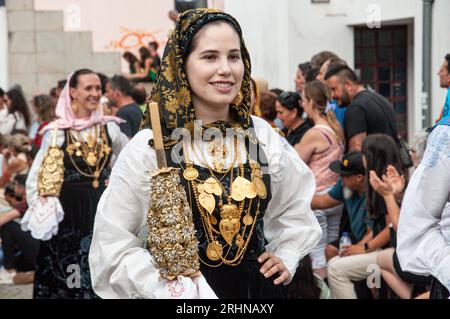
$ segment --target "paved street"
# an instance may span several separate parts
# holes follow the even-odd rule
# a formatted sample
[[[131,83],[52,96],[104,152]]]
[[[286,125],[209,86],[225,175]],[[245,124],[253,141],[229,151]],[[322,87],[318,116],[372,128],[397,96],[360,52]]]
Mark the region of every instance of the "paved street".
[[[32,299],[33,284],[25,285],[7,285],[1,284],[0,287],[0,299]]]

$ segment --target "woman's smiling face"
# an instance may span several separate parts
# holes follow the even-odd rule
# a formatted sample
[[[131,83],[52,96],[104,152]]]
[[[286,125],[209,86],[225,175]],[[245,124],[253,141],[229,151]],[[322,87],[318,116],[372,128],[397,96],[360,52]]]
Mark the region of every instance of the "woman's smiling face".
[[[193,40],[193,48],[188,57],[185,65],[187,77],[191,88],[193,104],[194,108],[203,107],[218,109],[222,109],[229,106],[239,93],[242,83],[244,75],[244,65],[241,54],[241,42],[238,34],[228,23],[222,22],[208,24],[197,32]]]

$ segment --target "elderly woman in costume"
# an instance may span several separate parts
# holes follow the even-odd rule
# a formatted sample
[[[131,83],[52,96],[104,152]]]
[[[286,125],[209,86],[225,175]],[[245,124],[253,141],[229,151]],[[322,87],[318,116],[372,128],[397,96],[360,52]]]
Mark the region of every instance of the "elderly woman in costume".
[[[22,229],[31,231],[33,237],[41,240],[34,286],[34,298],[90,298],[95,297],[91,284],[88,262],[88,256],[97,204],[105,188],[110,172],[110,161],[113,153],[117,156],[128,140],[117,125],[121,120],[117,118],[103,115],[103,109],[99,106],[101,94],[101,85],[99,76],[91,70],[81,69],[71,75],[59,98],[56,110],[57,119],[44,128],[43,142],[29,173],[26,185],[29,208],[22,220]]]
[[[160,277],[158,257],[149,252],[153,249],[165,249],[163,245],[146,248],[138,235],[152,220],[146,216],[154,201],[165,201],[151,196],[151,175],[157,169],[154,145],[154,121],[150,122],[148,112],[143,121],[143,128],[130,142],[120,155],[111,174],[110,183],[99,203],[89,258],[94,291],[101,297],[111,298],[285,298],[284,284],[289,283],[301,258],[309,253],[321,237],[321,230],[310,208],[310,202],[315,190],[313,175],[291,147],[262,119],[250,115],[250,60],[238,22],[228,14],[216,10],[196,9],[181,14],[166,47],[161,70],[150,100],[158,103],[165,150],[168,166],[179,168],[179,179],[187,195],[198,244],[199,271],[189,277],[182,274],[172,279]],[[162,240],[171,240],[170,234],[164,234]],[[215,139],[207,138],[210,132]],[[191,139],[196,134],[201,137]],[[169,249],[167,258],[171,258]]]
[[[402,270],[424,276],[431,275],[435,278],[432,283],[430,294],[430,299],[447,299],[450,295],[450,89],[449,89],[443,112],[443,117],[434,127],[428,139],[425,153],[421,162],[415,171],[408,185],[403,201],[398,225],[397,254]]]

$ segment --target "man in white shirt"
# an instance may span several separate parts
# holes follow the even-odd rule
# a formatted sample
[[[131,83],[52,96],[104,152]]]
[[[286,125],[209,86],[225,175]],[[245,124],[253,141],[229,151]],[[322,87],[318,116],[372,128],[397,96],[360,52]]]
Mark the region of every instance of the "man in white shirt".
[[[397,252],[401,267],[405,271],[420,275],[432,275],[435,279],[431,289],[430,298],[449,298],[450,294],[450,156],[450,94],[449,92],[443,111],[443,118],[433,129],[427,141],[427,147],[422,161],[414,173],[410,181],[403,201],[398,228],[398,239]]]

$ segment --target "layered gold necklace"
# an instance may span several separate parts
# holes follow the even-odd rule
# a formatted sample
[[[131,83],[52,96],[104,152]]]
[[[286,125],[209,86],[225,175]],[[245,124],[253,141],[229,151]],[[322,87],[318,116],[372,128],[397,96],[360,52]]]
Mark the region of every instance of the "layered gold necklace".
[[[212,261],[221,261],[219,265],[208,265],[205,261],[201,261],[208,266],[217,267],[223,263],[229,265],[238,265],[241,261],[251,239],[259,212],[260,200],[266,198],[267,190],[262,179],[262,173],[258,162],[248,159],[252,170],[251,176],[252,181],[247,180],[244,176],[244,167],[240,160],[238,139],[234,136],[234,159],[226,170],[222,170],[226,153],[225,148],[208,145],[208,152],[212,156],[214,169],[209,165],[201,153],[201,159],[197,154],[193,143],[191,147],[196,157],[210,172],[212,176],[203,181],[199,179],[199,173],[189,158],[188,151],[184,144],[184,151],[186,163],[186,167],[183,172],[184,178],[190,182],[194,193],[196,203],[201,215],[203,227],[207,236],[208,243],[206,251],[207,258]],[[227,192],[221,181],[230,171],[230,193]],[[212,215],[216,207],[216,196],[218,196],[218,206],[220,213],[220,222]],[[254,217],[250,214],[253,200],[258,197],[257,209]],[[233,259],[226,259],[235,243],[238,249]],[[233,181],[233,174],[236,161],[238,161],[238,176]],[[217,239],[222,237],[228,247],[228,252],[223,251],[227,248]],[[249,200],[247,209],[243,218],[245,198]],[[224,175],[218,180],[213,170]],[[222,200],[222,194],[228,200],[225,205]],[[241,216],[244,227],[241,232]],[[232,200],[236,201],[239,205],[233,204]],[[215,152],[210,151],[216,147]],[[218,229],[214,228],[218,223]],[[221,159],[217,154],[224,157]]]
[[[107,136],[105,127],[102,124],[99,130],[99,124],[94,126],[94,136],[88,131],[86,139],[83,139],[79,131],[71,130],[66,130],[66,137],[68,144],[66,150],[73,165],[77,171],[82,175],[93,179],[92,184],[94,188],[99,188],[99,183],[98,179],[108,160],[108,156],[111,152],[111,148],[108,144]],[[74,159],[74,155],[77,157],[81,157],[86,164],[87,164],[88,172],[83,171],[76,163]]]

